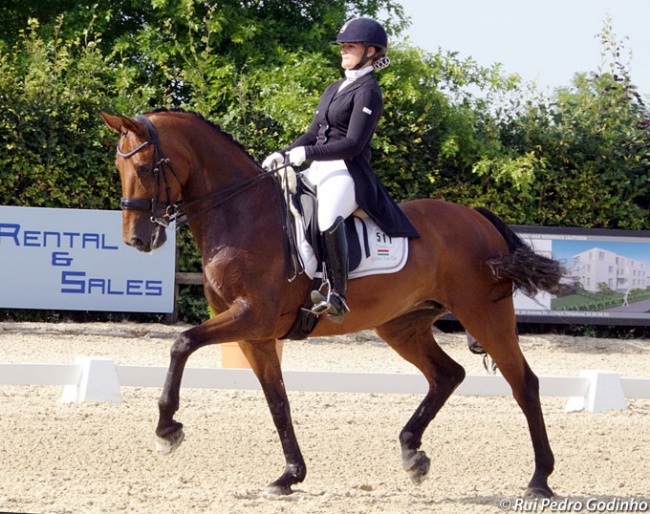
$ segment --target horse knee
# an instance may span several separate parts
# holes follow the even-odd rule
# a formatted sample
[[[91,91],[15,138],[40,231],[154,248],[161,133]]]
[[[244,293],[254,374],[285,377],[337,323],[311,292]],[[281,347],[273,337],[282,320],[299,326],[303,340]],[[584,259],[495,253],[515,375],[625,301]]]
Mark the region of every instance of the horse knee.
[[[432,387],[441,391],[447,391],[449,395],[462,383],[466,376],[466,372],[463,366],[452,360],[450,360],[447,364],[444,369],[438,369],[434,381],[431,385]]]
[[[181,333],[177,338],[172,345],[170,349],[170,356],[173,361],[187,357],[191,351],[191,340],[185,333]]]

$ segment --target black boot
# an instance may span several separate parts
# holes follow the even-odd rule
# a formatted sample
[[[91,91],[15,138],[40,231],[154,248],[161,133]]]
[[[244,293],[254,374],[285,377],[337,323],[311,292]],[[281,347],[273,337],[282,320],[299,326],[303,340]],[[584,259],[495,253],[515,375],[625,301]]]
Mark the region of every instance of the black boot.
[[[338,323],[342,323],[344,313],[349,310],[346,303],[348,272],[348,248],[345,223],[343,217],[338,217],[332,227],[321,234],[324,248],[324,274],[329,282],[329,288],[327,292],[327,296],[320,291],[312,291],[311,298],[313,303],[312,312],[319,314],[326,312],[331,320]]]

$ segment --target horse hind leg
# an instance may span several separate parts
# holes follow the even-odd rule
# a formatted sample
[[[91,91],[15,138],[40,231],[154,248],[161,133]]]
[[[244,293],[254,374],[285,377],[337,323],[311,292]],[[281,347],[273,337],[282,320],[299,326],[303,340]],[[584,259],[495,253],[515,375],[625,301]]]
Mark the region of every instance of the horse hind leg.
[[[511,386],[514,397],[525,416],[527,422],[535,456],[535,467],[533,475],[528,485],[528,495],[552,498],[553,492],[548,485],[548,479],[554,468],[554,458],[550,445],[542,412],[539,391],[539,380],[527,363],[519,345],[514,319],[514,313],[508,317],[499,316],[498,312],[487,313],[484,308],[487,317],[477,324],[475,317],[468,321],[460,320],[477,338],[487,353],[491,357],[506,381]]]
[[[402,430],[399,437],[401,448],[403,465],[411,480],[416,485],[421,484],[427,476],[430,468],[430,459],[424,451],[420,450],[423,433],[453,392],[464,379],[465,373],[463,367],[453,360],[442,350],[433,337],[432,326],[434,319],[430,312],[416,312],[400,317],[375,329],[376,333],[383,339],[402,357],[416,366],[423,373],[429,384],[429,389],[425,397]]]

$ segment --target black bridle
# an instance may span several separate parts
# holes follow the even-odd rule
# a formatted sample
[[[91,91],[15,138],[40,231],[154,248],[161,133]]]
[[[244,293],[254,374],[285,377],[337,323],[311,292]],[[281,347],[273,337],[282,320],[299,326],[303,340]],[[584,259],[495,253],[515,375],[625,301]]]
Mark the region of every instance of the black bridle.
[[[148,130],[150,138],[128,152],[121,152],[118,142],[117,154],[124,159],[128,159],[150,145],[154,145],[153,171],[156,187],[155,196],[150,199],[142,199],[121,197],[120,206],[122,210],[130,210],[146,212],[151,212],[151,222],[165,228],[179,217],[180,210],[177,203],[171,201],[171,190],[167,180],[166,167],[181,186],[180,180],[170,161],[164,154],[161,148],[157,132],[148,118],[143,115],[137,115],[134,120],[144,123]],[[164,187],[167,199],[162,210],[158,208],[160,192]],[[162,215],[157,214],[162,211]]]
[[[134,119],[145,124],[149,132],[150,139],[142,143],[128,152],[121,152],[118,142],[117,154],[124,159],[128,159],[150,145],[154,145],[153,173],[155,178],[156,190],[154,198],[150,199],[143,199],[122,197],[120,203],[121,209],[145,212],[151,212],[151,222],[164,228],[168,228],[170,223],[176,222],[176,231],[193,219],[209,211],[231,199],[266,178],[274,178],[285,208],[282,214],[282,227],[285,234],[285,268],[287,279],[292,282],[304,269],[299,258],[295,238],[290,225],[289,199],[284,197],[276,176],[288,167],[286,164],[275,168],[269,172],[264,172],[240,183],[206,195],[187,204],[193,205],[210,200],[214,200],[197,212],[187,218],[184,208],[171,200],[171,192],[165,171],[167,168],[182,188],[182,184],[170,160],[164,154],[161,148],[157,131],[149,119],[143,115],[138,115]],[[167,199],[163,209],[164,214],[158,217],[157,212],[161,211],[158,207],[161,185],[165,188]]]
[[[128,159],[150,145],[154,145],[153,173],[155,178],[156,188],[155,196],[151,199],[121,198],[120,205],[122,210],[130,210],[146,212],[151,212],[151,222],[166,228],[171,222],[178,221],[176,227],[177,229],[186,224],[192,219],[201,215],[237,195],[263,179],[272,176],[276,173],[261,173],[250,179],[205,196],[184,205],[194,205],[211,199],[215,200],[189,218],[185,216],[184,208],[171,200],[171,191],[167,179],[166,168],[170,171],[177,182],[183,186],[169,158],[165,156],[161,148],[157,131],[149,119],[143,115],[138,115],[134,119],[145,124],[149,132],[149,139],[128,152],[121,152],[118,142],[117,154],[123,158]],[[164,187],[167,198],[163,209],[158,208],[160,192]],[[157,212],[165,212],[160,217]]]

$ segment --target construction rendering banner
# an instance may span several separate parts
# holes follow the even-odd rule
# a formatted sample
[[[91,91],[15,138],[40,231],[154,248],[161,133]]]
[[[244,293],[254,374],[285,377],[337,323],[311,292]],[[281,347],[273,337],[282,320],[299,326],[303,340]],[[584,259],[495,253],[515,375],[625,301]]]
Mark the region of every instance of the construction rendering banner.
[[[514,227],[518,234],[538,252],[560,261],[568,271],[564,280],[568,290],[558,297],[543,292],[531,299],[520,293],[515,294],[515,307],[518,319],[523,321],[558,322],[579,324],[650,325],[650,231],[634,231],[590,229],[528,227]]]

